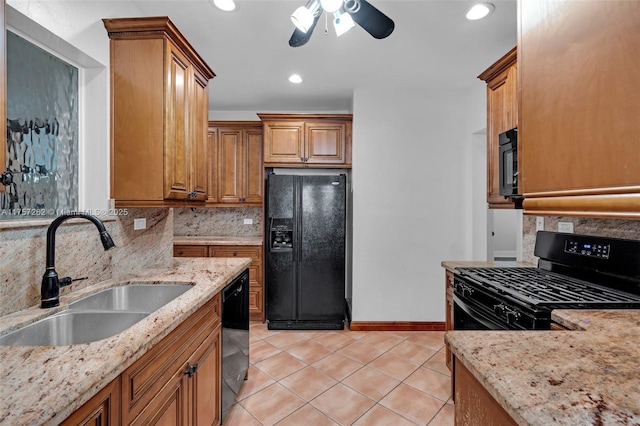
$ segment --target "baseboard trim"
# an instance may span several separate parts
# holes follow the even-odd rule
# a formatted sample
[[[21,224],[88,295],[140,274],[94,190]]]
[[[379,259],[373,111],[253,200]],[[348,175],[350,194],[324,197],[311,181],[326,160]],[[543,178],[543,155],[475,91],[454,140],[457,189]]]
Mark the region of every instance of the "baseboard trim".
[[[349,327],[351,331],[446,331],[446,322],[413,322],[391,321],[387,322],[383,321],[352,321]]]

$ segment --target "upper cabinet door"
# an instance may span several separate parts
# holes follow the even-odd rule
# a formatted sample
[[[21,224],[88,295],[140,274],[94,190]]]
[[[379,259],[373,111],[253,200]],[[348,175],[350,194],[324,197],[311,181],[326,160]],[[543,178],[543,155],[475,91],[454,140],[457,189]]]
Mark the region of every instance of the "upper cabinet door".
[[[306,147],[305,156],[305,163],[312,164],[344,164],[346,156],[346,143],[347,125],[344,123],[305,123],[305,130]]]
[[[348,114],[258,114],[262,121],[264,132],[264,165],[268,167],[317,167],[350,168],[352,155],[352,115]]]
[[[244,196],[245,202],[249,203],[262,204],[263,200],[264,177],[262,156],[263,148],[263,133],[262,129],[246,129],[244,133],[245,148],[244,167],[245,171],[244,175],[245,179],[244,184],[245,192]]]
[[[222,203],[236,203],[240,202],[243,195],[242,187],[243,185],[243,151],[242,130],[220,128],[218,131],[218,149],[219,191],[218,201]]]
[[[207,167],[208,171],[207,190],[207,203],[218,203],[218,196],[219,190],[218,188],[219,182],[218,145],[218,132],[215,127],[209,126],[207,134]]]
[[[189,86],[192,82],[191,73],[188,62],[184,55],[169,43],[167,43],[167,56],[169,63],[167,68],[166,93],[167,97],[166,106],[166,147],[167,151],[164,157],[165,163],[165,191],[164,198],[171,199],[187,199],[191,189],[189,185],[191,162],[189,155],[192,142],[189,138]]]
[[[192,179],[191,188],[197,194],[191,199],[206,200],[207,196],[208,168],[209,164],[207,160],[208,150],[208,80],[195,70],[193,71],[193,82],[192,86],[193,90],[192,121],[193,128],[191,133],[192,137],[194,155],[191,156],[193,163],[191,174]]]
[[[519,39],[518,54],[521,103],[519,133],[522,187],[525,198],[524,205],[525,213],[536,214],[640,218],[640,56],[637,52],[640,45],[640,1],[596,1],[566,0],[562,1],[519,1]]]
[[[276,122],[265,123],[264,128],[264,159],[265,163],[277,163],[300,164],[304,162],[305,151],[304,146],[304,122],[300,121],[292,121]]]

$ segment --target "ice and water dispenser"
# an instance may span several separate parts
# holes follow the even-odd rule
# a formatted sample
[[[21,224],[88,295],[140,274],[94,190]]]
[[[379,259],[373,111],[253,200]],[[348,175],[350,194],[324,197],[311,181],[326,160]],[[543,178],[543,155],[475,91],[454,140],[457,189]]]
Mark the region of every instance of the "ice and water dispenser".
[[[288,218],[284,219],[272,218],[270,225],[270,250],[281,250],[292,249],[293,243],[293,218]]]

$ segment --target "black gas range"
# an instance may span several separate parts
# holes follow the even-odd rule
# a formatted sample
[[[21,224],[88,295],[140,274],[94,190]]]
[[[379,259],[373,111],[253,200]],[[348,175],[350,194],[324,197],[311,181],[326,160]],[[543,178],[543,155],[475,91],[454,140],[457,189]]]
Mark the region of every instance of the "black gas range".
[[[503,329],[522,330],[542,330],[551,328],[551,310],[556,309],[640,309],[640,241],[540,231],[537,234],[534,254],[539,257],[538,267],[505,267],[457,268],[454,280],[454,329],[461,330]]]

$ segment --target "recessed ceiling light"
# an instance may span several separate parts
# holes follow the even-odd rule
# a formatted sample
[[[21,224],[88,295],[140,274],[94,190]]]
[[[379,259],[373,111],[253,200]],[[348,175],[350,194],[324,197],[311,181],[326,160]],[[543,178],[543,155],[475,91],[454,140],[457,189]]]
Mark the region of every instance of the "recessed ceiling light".
[[[213,0],[213,4],[220,9],[224,11],[231,11],[235,10],[236,6],[234,0]]]
[[[291,83],[299,84],[300,83],[303,81],[300,75],[296,74],[292,74],[288,79]]]
[[[472,6],[467,12],[466,17],[469,20],[478,20],[483,18],[487,16],[492,13],[495,9],[494,5],[490,3],[479,3]]]

